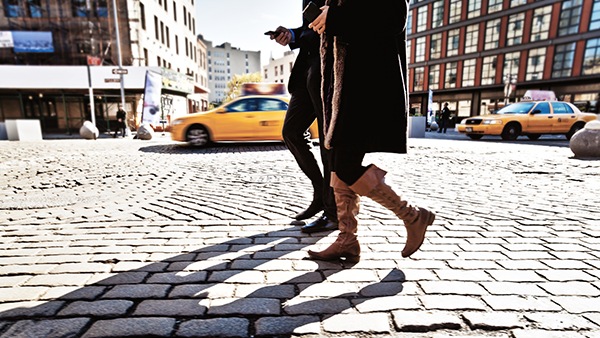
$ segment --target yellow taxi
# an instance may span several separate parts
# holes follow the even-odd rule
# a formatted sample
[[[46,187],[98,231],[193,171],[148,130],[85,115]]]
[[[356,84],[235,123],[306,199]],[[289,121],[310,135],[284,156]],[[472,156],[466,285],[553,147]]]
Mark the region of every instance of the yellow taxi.
[[[171,140],[186,142],[191,145],[200,147],[208,145],[213,142],[228,141],[283,141],[282,132],[283,123],[289,103],[289,97],[278,95],[248,95],[239,97],[212,110],[182,116],[171,121]],[[318,138],[318,129],[316,119],[308,130],[311,138]]]
[[[475,140],[481,139],[485,135],[501,136],[503,140],[516,140],[520,135],[525,135],[532,140],[536,140],[543,134],[564,134],[568,140],[589,121],[596,119],[596,114],[582,112],[574,105],[568,102],[558,101],[521,101],[504,107],[493,114],[473,117],[463,119],[457,127],[457,131]]]

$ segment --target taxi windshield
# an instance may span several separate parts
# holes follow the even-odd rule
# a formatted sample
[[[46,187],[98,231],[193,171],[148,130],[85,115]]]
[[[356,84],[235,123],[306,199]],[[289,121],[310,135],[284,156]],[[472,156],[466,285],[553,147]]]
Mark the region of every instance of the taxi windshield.
[[[535,102],[518,102],[505,107],[504,107],[495,113],[498,114],[527,114],[532,108],[535,104]]]

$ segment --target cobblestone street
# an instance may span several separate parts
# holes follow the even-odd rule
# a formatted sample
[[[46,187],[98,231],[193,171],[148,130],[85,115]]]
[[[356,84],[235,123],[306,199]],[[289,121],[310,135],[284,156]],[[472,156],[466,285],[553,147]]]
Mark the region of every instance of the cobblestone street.
[[[406,235],[403,225],[391,212],[367,198],[362,198],[358,232],[362,250],[361,261],[354,265],[306,260],[308,249],[322,248],[334,240],[338,232],[302,234],[299,226],[290,225],[291,217],[309,205],[313,189],[283,143],[222,144],[199,150],[159,135],[150,141],[104,138],[96,140],[69,139],[32,142],[0,141],[0,338],[41,337],[405,337],[600,338],[600,161],[574,159],[566,141],[506,142],[443,138],[410,139],[408,155],[369,154],[367,160],[388,171],[387,182],[406,199],[438,213],[419,252],[407,259],[400,257]]]

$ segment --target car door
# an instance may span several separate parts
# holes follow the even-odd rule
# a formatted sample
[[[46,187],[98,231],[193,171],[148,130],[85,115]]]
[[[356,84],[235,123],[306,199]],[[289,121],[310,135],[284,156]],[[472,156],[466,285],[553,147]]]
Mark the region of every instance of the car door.
[[[255,98],[242,98],[225,105],[223,111],[218,114],[215,118],[215,131],[213,132],[216,140],[241,140],[252,139],[255,131],[257,122],[256,118],[257,110],[257,103]]]
[[[568,132],[571,128],[573,124],[576,120],[576,115],[574,111],[568,105],[563,102],[550,102],[552,108],[554,117],[553,122],[553,126],[552,133],[559,133],[563,134]]]
[[[523,132],[537,134],[549,133],[552,131],[553,117],[551,113],[550,107],[548,102],[539,102],[528,115],[527,127]]]
[[[283,123],[288,105],[285,101],[277,98],[266,97],[257,99],[258,105],[258,111],[256,114],[257,125],[256,126],[256,135],[264,140],[282,140],[282,131]]]

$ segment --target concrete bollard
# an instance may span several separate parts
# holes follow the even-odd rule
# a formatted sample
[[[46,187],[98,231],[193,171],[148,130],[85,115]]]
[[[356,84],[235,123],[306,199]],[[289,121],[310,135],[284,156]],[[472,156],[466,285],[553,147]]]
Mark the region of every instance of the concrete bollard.
[[[594,120],[587,123],[584,128],[575,133],[571,138],[569,145],[571,150],[575,155],[576,158],[594,159],[600,159],[600,120]]]
[[[137,133],[137,138],[143,140],[151,140],[153,136],[154,132],[153,128],[148,124],[143,124],[138,128]]]
[[[82,126],[81,126],[79,131],[80,135],[81,136],[86,139],[92,139],[96,140],[99,136],[99,129],[90,121],[85,121]]]

